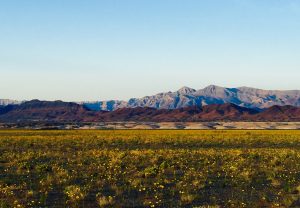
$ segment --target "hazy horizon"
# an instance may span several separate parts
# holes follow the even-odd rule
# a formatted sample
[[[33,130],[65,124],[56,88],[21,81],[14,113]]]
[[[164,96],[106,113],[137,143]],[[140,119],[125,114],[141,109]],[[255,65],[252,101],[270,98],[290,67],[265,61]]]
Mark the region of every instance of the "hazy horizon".
[[[0,2],[0,32],[0,71],[1,75],[0,90],[0,99],[30,100],[35,99],[45,100],[88,101],[136,98],[168,91],[175,91],[184,86],[200,89],[212,84],[224,87],[237,87],[244,86],[270,90],[300,90],[300,84],[298,80],[300,76],[300,2],[296,0],[271,0],[261,1],[257,0],[199,1],[159,0],[143,1],[135,0],[121,1],[115,0],[101,1],[57,0],[46,1],[30,0],[26,1],[13,0]]]

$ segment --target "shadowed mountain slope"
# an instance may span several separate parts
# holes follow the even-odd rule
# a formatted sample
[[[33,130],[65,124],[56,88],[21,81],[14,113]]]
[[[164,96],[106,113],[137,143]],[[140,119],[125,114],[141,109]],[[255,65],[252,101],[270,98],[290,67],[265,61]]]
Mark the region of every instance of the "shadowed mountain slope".
[[[242,107],[232,104],[215,104],[201,107],[194,106],[177,109],[165,109],[143,108],[139,107],[135,108],[125,108],[116,110],[112,112],[108,112],[100,114],[100,120],[107,121],[149,121],[164,122],[168,121],[172,122],[179,121],[203,121],[226,120],[232,120],[245,119],[249,116],[259,113],[257,110],[250,109]]]
[[[300,121],[300,109],[299,107],[289,106],[273,106],[254,116],[253,117],[252,119],[258,121]]]

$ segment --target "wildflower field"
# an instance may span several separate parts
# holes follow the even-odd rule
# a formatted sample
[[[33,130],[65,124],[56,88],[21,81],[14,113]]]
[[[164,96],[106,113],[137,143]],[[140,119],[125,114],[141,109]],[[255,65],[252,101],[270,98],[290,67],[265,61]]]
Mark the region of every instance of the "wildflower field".
[[[300,131],[294,130],[183,130],[68,130],[62,131],[54,130],[50,131],[40,130],[0,130],[0,208],[11,207],[300,207]]]

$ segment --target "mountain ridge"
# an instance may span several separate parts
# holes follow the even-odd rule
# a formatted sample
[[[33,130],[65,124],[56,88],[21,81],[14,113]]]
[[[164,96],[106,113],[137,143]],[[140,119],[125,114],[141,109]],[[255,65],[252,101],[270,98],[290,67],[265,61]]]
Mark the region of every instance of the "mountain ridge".
[[[158,109],[174,109],[192,106],[203,106],[213,104],[217,104],[232,103],[242,107],[257,109],[264,109],[276,105],[283,106],[287,105],[300,106],[300,90],[266,90],[248,87],[227,88],[214,85],[210,85],[202,89],[197,90],[185,86],[174,92],[164,92],[149,96],[145,96],[141,98],[132,98],[127,101],[116,100],[89,102],[81,102],[90,109],[98,111],[101,110],[113,111],[122,108],[145,107],[150,107]]]
[[[287,122],[292,121],[300,121],[300,107],[290,106],[273,106],[261,111],[236,105],[231,103],[219,104],[214,104],[202,106],[190,106],[174,109],[158,109],[150,107],[121,108],[114,111],[93,111],[82,105],[76,103],[59,101],[45,101],[33,100],[17,105],[8,105],[0,108],[0,123],[28,123],[39,122],[43,123],[52,122],[78,122],[82,123],[87,122],[111,122],[134,121],[138,121],[142,122],[146,121],[157,122],[196,122],[219,121],[249,121],[253,122],[260,121],[283,121]]]
[[[239,106],[256,109],[265,109],[276,105],[281,106],[289,105],[298,107],[300,104],[300,90],[266,90],[249,87],[240,87],[234,88],[222,87],[215,85],[210,85],[206,87],[198,90],[185,86],[174,92],[164,92],[138,98],[132,98],[127,101],[119,100],[96,101],[92,102],[77,102],[77,103],[86,107],[91,110],[98,111],[104,110],[107,111],[113,111],[117,109],[124,108],[149,107],[159,109],[175,109],[193,106],[200,106],[200,107],[212,104],[217,104],[232,103]],[[0,106],[6,106],[12,104],[19,105],[27,101],[20,101],[5,99],[0,99]]]

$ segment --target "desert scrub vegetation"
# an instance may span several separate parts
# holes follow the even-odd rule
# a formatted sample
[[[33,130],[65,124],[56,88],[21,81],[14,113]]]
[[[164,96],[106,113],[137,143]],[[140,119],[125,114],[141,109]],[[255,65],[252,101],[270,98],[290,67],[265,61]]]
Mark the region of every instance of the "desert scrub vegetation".
[[[275,130],[277,131],[261,130],[245,131],[239,130],[91,130],[41,131],[25,130],[0,130],[0,207],[150,207],[300,207],[300,131]]]

